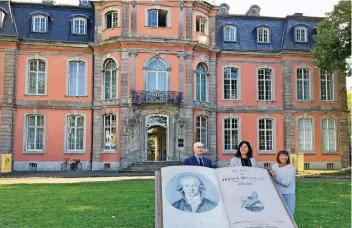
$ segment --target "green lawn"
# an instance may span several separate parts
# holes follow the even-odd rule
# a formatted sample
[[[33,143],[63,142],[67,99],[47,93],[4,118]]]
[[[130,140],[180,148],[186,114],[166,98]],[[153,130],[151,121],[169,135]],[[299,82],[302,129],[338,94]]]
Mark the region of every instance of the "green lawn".
[[[28,228],[47,227],[51,228],[62,227],[77,228],[81,227],[88,228],[94,227],[105,228],[110,227],[125,228],[140,228],[145,227],[150,228],[154,227],[154,181],[128,181],[126,182],[70,184],[12,185],[0,185],[0,227]],[[307,180],[297,179],[297,197],[296,222],[300,228],[350,228],[350,216],[351,186],[349,181],[325,180]]]

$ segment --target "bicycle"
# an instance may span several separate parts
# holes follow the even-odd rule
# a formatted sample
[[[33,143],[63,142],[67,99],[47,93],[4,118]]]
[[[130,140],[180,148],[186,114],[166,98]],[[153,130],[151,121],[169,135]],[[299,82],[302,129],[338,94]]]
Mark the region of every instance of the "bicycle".
[[[67,170],[74,171],[81,171],[82,169],[82,164],[81,164],[79,159],[73,159],[73,162],[72,163],[68,163],[69,158],[65,158],[65,162],[62,163],[61,168],[62,171],[69,171]]]

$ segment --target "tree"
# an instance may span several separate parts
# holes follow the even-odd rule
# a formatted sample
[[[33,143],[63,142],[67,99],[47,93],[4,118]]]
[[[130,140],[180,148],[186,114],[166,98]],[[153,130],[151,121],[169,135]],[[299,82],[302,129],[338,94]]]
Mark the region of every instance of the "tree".
[[[338,69],[340,69],[343,73],[348,71],[350,76],[350,65],[347,61],[351,56],[351,0],[340,0],[334,7],[333,11],[326,14],[327,16],[318,24],[317,29],[318,32],[314,39],[316,41],[316,45],[313,49],[313,55],[316,60],[315,65],[320,69],[331,73]]]

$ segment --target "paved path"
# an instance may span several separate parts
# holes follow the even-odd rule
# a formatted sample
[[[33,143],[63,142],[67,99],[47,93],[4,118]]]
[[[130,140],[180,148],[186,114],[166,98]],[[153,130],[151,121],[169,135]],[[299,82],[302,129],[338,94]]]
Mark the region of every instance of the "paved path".
[[[17,184],[54,184],[73,183],[94,182],[115,182],[120,181],[141,180],[154,180],[155,176],[127,176],[123,177],[93,177],[71,178],[64,178],[54,177],[50,178],[46,177],[41,177],[19,178],[0,178],[0,185]]]
[[[149,173],[148,175],[143,174],[125,173],[112,172],[98,171],[87,171],[85,172],[15,172],[8,174],[2,174],[0,177],[0,185],[7,184],[54,184],[71,183],[94,182],[114,182],[119,181],[142,180],[154,180],[155,177]]]

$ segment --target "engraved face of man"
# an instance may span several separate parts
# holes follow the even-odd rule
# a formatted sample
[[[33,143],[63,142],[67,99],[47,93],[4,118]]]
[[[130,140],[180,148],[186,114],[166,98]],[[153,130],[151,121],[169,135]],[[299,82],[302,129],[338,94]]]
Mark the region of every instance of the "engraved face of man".
[[[198,195],[199,193],[200,183],[198,179],[190,176],[191,177],[186,177],[182,179],[182,183],[181,181],[183,187],[182,188],[184,193],[186,197],[193,197]]]

